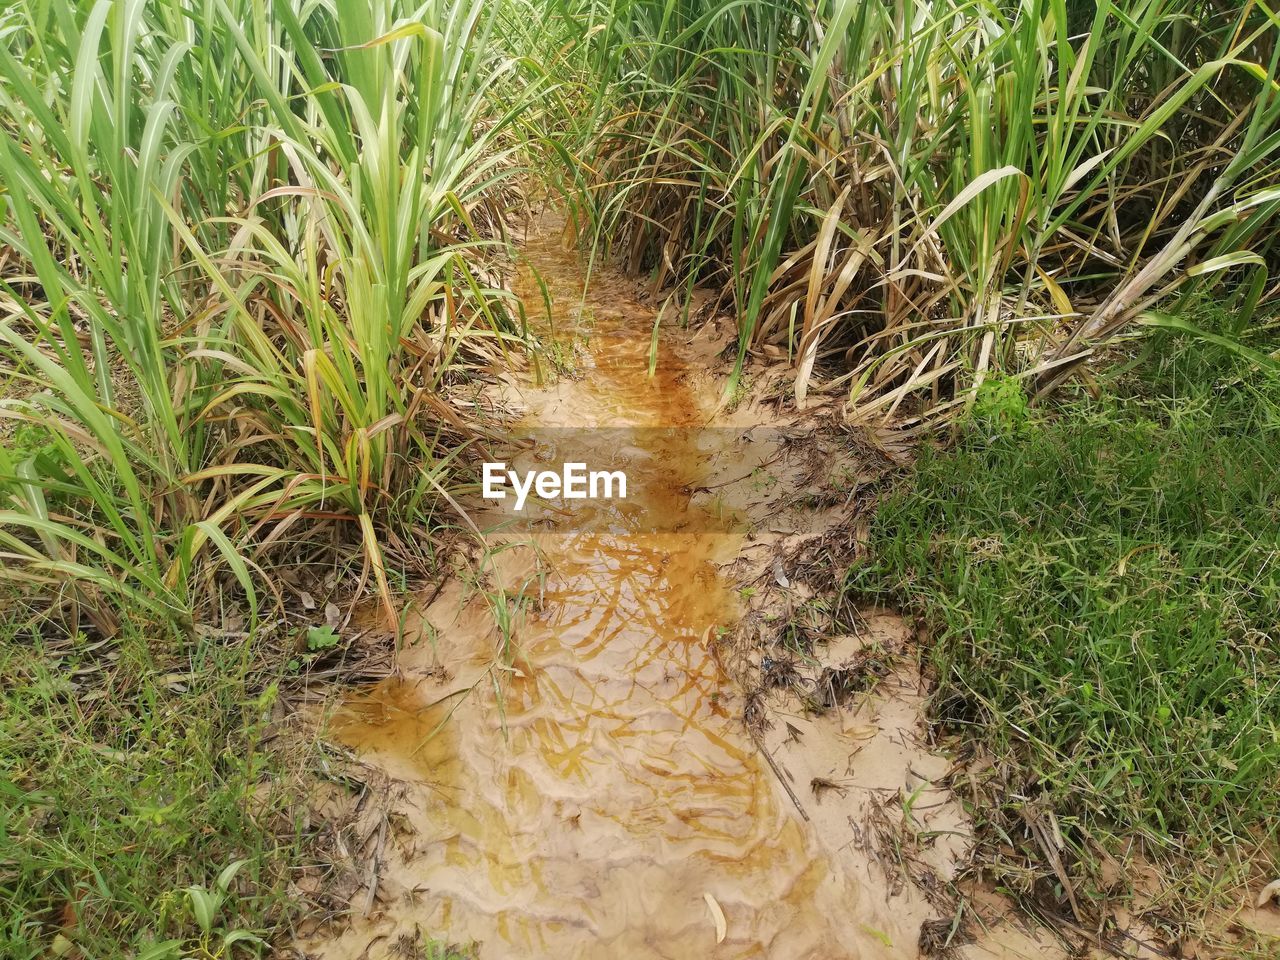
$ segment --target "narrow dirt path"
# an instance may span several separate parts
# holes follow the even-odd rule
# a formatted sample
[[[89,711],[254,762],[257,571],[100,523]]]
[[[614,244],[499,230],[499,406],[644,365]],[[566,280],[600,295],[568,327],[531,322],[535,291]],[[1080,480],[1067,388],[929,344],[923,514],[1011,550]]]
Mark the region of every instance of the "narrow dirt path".
[[[534,461],[585,460],[592,469],[624,469],[629,479],[628,499],[588,502],[558,526],[493,535],[491,560],[509,600],[518,591],[530,604],[510,630],[495,629],[493,587],[454,582],[425,611],[400,659],[400,675],[344,708],[333,727],[335,735],[398,783],[366,916],[337,937],[300,944],[309,956],[329,958],[396,956],[392,948],[423,935],[474,948],[480,958],[622,958],[916,958],[922,923],[944,919],[930,899],[881,863],[844,805],[812,801],[811,786],[824,764],[840,766],[868,739],[865,715],[848,715],[796,747],[785,723],[767,725],[772,768],[742,721],[744,702],[717,659],[715,639],[742,615],[741,602],[720,571],[749,553],[748,534],[725,520],[734,510],[706,494],[741,442],[730,420],[715,413],[723,389],[714,357],[722,342],[663,335],[650,375],[652,308],[634,298],[635,281],[598,269],[584,295],[583,270],[552,228],[528,240],[519,287],[531,317],[544,316],[542,279],[551,302],[551,327],[582,369],[548,387],[520,386],[524,428],[538,437]],[[894,781],[918,757],[900,741],[918,715],[909,710],[868,755],[875,780],[896,797]],[[787,484],[761,492],[758,471],[748,471],[757,511],[781,510]]]

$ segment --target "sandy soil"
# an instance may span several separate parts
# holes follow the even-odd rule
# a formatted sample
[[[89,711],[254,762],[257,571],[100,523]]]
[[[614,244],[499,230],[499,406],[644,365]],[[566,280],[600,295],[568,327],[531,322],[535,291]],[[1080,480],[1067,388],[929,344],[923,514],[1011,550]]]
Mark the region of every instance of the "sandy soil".
[[[656,309],[628,278],[597,268],[585,293],[583,272],[551,224],[529,239],[518,290],[559,354],[564,375],[548,386],[530,375],[508,375],[496,402],[519,413],[512,462],[524,465],[577,459],[628,471],[628,499],[543,507],[526,516],[469,503],[487,545],[475,565],[413,612],[395,675],[342,707],[329,730],[381,784],[360,794],[357,834],[369,860],[366,874],[345,890],[351,913],[341,921],[304,923],[293,954],[325,960],[420,956],[429,937],[460,945],[481,958],[774,958],[1059,958],[1070,954],[1051,933],[1017,917],[999,896],[956,886],[972,853],[971,821],[949,786],[961,772],[930,743],[924,712],[927,686],[910,628],[889,610],[830,610],[832,579],[857,548],[864,512],[894,456],[839,426],[837,411],[819,401],[787,416],[767,375],[756,376],[734,406],[725,404],[727,324],[695,315],[687,330],[670,323],[651,341]],[[551,297],[549,319],[535,271]]]

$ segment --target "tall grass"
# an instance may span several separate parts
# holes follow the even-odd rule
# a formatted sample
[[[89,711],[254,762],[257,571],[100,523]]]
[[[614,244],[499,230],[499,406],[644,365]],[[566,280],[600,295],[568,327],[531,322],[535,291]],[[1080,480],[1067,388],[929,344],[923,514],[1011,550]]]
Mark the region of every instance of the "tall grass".
[[[1018,375],[1041,393],[1053,389],[1100,345],[1128,330],[1154,305],[1175,311],[1184,294],[1226,281],[1247,281],[1239,305],[1247,316],[1261,297],[1275,293],[1276,213],[1280,203],[1280,20],[1265,3],[1209,0],[1020,0],[937,0],[709,3],[698,0],[537,3],[559,75],[579,82],[582,121],[569,128],[580,167],[579,192],[596,242],[633,267],[650,268],[657,284],[700,281],[721,285],[740,317],[739,358],[769,343],[785,349],[795,365],[795,398],[803,404],[809,389],[846,390],[858,416],[920,430],[970,402],[989,371]]]
[[[253,603],[263,580],[253,569],[269,552],[317,541],[360,544],[366,578],[386,594],[386,549],[414,550],[470,430],[448,404],[446,384],[501,352],[512,329],[488,264],[502,241],[496,199],[513,166],[507,132],[535,91],[511,81],[517,66],[490,42],[496,13],[478,0],[451,3],[351,0],[300,7],[251,1],[21,0],[0,19],[0,238],[4,246],[0,355],[5,381],[0,416],[19,425],[0,452],[0,532],[7,577],[69,591],[100,628],[111,632],[119,602],[181,621],[230,572]]]

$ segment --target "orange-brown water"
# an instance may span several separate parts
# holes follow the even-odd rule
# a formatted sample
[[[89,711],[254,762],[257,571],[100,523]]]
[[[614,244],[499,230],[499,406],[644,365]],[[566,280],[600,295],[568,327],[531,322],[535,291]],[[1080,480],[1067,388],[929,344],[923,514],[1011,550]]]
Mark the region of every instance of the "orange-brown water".
[[[401,895],[380,918],[327,945],[322,956],[355,955],[375,932],[391,938],[417,927],[432,937],[475,946],[481,958],[824,958],[914,956],[914,942],[889,950],[885,927],[848,871],[834,867],[781,789],[740,722],[742,703],[716,660],[712,639],[736,617],[735,595],[720,579],[717,566],[734,558],[741,542],[736,534],[711,532],[688,495],[712,456],[685,430],[659,434],[648,427],[708,423],[720,388],[705,373],[709,354],[661,341],[655,375],[648,372],[653,310],[633,299],[631,282],[610,274],[596,276],[585,296],[579,262],[553,238],[533,239],[525,256],[548,283],[557,335],[579,332],[588,337],[582,377],[522,390],[529,427],[631,427],[635,442],[593,452],[631,475],[629,499],[587,507],[607,514],[537,536],[545,571],[542,601],[509,636],[511,660],[501,659],[488,604],[477,591],[442,597],[426,617],[428,635],[404,654],[403,677],[348,705],[334,727],[341,739],[410,784],[401,841],[384,870]],[[520,290],[535,317],[543,298],[527,271]],[[726,915],[726,937],[719,945],[708,893]],[[665,532],[641,532],[656,515]]]

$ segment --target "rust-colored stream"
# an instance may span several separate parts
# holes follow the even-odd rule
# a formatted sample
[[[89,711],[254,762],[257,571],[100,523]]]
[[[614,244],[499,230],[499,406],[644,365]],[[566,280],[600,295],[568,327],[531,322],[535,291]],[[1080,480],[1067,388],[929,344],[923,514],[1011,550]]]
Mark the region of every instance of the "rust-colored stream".
[[[403,655],[403,677],[348,705],[334,725],[338,737],[409,784],[400,832],[382,872],[400,898],[319,951],[325,957],[358,956],[375,932],[393,939],[413,930],[457,944],[474,944],[480,958],[784,958],[831,958],[915,955],[888,949],[882,923],[869,921],[868,896],[846,870],[836,868],[791,805],[741,724],[741,701],[718,665],[709,639],[736,617],[735,594],[718,578],[717,565],[734,558],[740,540],[730,533],[711,533],[686,491],[708,460],[691,429],[662,434],[644,427],[700,424],[710,419],[719,388],[705,372],[710,354],[662,341],[656,375],[647,372],[654,311],[633,299],[631,282],[612,274],[597,275],[584,297],[582,268],[554,237],[531,239],[524,254],[549,286],[557,333],[588,333],[584,374],[549,387],[522,386],[529,427],[634,427],[636,445],[595,451],[631,474],[630,498],[589,507],[607,515],[538,537],[546,572],[544,600],[513,631],[513,669],[492,668],[498,650],[488,606],[478,593],[460,588],[452,605],[442,596],[425,618],[433,628]],[[526,271],[521,288],[532,317],[542,312],[542,295]],[[728,933],[720,945],[707,893],[723,909]],[[643,532],[645,517],[661,519],[665,532]]]

